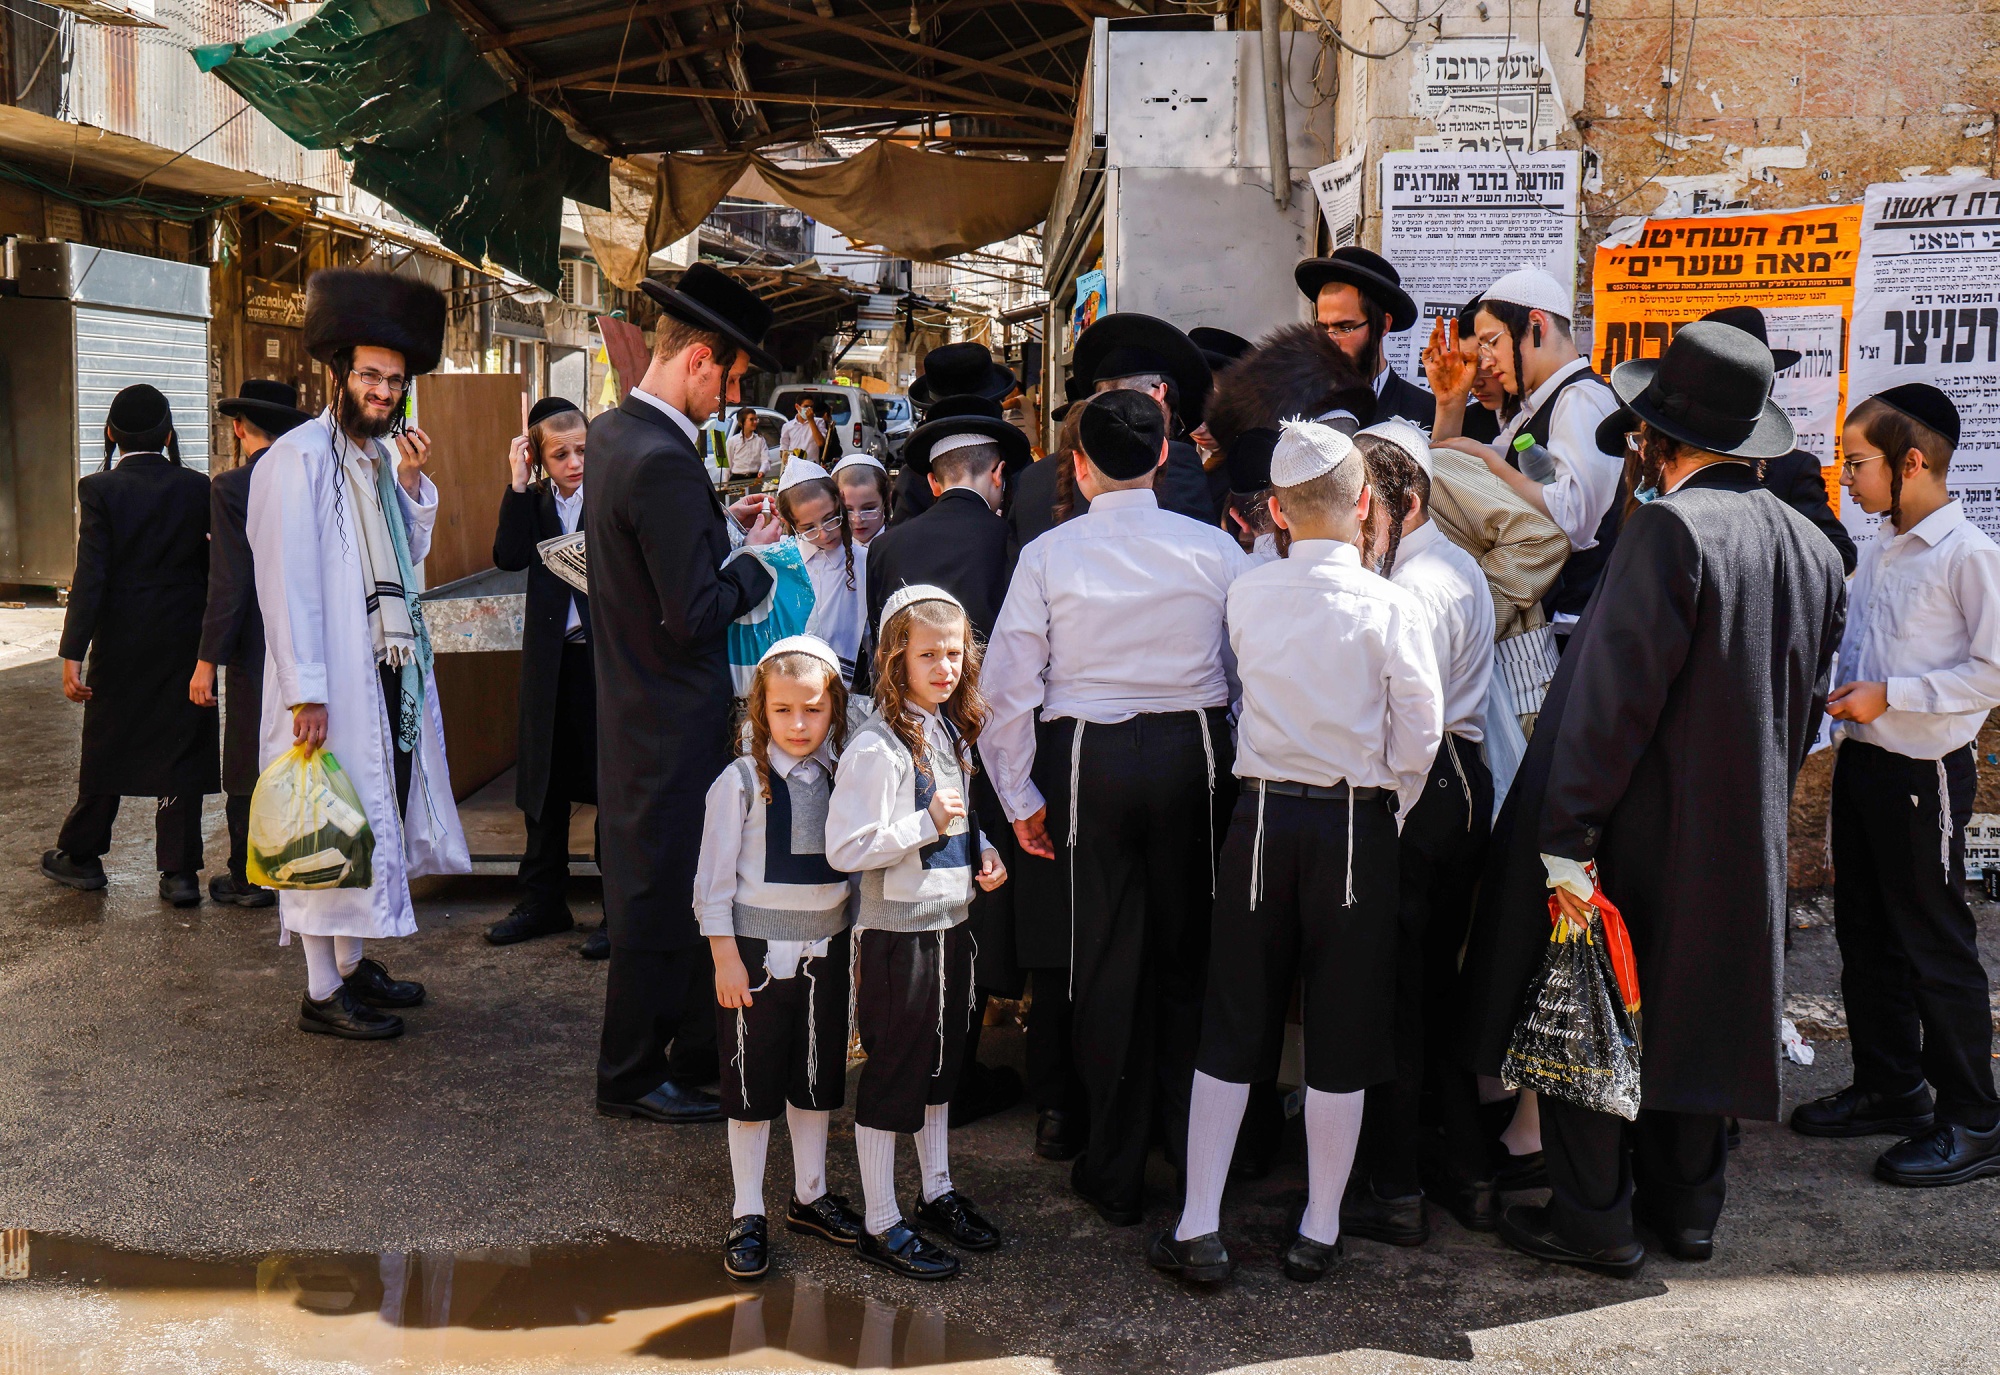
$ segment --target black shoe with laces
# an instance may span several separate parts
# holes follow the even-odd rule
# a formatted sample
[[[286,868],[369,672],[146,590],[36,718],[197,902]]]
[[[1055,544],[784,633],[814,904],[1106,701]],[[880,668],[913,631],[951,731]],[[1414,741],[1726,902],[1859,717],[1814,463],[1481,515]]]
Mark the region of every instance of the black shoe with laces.
[[[785,1222],[787,1230],[798,1234],[815,1235],[836,1246],[849,1247],[855,1246],[863,1229],[863,1220],[853,1209],[845,1197],[827,1193],[809,1203],[800,1203],[793,1197],[788,1204]]]
[[[1851,1086],[1794,1108],[1789,1124],[1794,1131],[1811,1137],[1845,1139],[1874,1135],[1912,1137],[1929,1131],[1935,1123],[1932,1095],[1922,1084],[1905,1094],[1888,1095]]]
[[[301,1031],[359,1040],[382,1040],[398,1036],[404,1031],[404,1022],[400,1017],[381,1012],[359,1001],[346,986],[342,985],[326,1000],[314,1000],[309,995],[302,999],[298,1026]]]
[[[1340,1205],[1340,1232],[1398,1246],[1415,1247],[1428,1241],[1431,1233],[1425,1210],[1423,1192],[1403,1197],[1385,1198],[1377,1193],[1371,1180],[1356,1179],[1349,1186]]]
[[[1505,1209],[1500,1219],[1499,1232],[1506,1244],[1518,1251],[1544,1261],[1572,1266],[1616,1278],[1633,1279],[1641,1272],[1645,1258],[1644,1248],[1635,1241],[1619,1247],[1593,1251],[1580,1249],[1562,1237],[1552,1221],[1549,1207],[1538,1205],[1515,1205]]]
[[[604,961],[610,958],[610,945],[607,928],[601,925],[588,934],[578,952],[580,957],[587,961]]]
[[[95,891],[104,889],[108,882],[100,858],[76,859],[59,849],[50,849],[44,852],[39,868],[45,877],[81,891]]]
[[[344,985],[357,1000],[377,1008],[404,1008],[422,1005],[426,995],[424,985],[418,982],[394,979],[382,964],[365,956],[344,980]]]
[[[211,879],[209,886],[209,899],[218,904],[257,909],[273,907],[277,902],[277,891],[239,879],[226,873]]]
[[[1156,1268],[1190,1282],[1207,1284],[1223,1282],[1232,1275],[1236,1264],[1229,1255],[1219,1233],[1209,1233],[1182,1241],[1175,1238],[1173,1230],[1169,1229],[1156,1235],[1147,1247],[1147,1261]]]
[[[978,1252],[991,1250],[999,1246],[1001,1239],[996,1227],[981,1215],[969,1200],[954,1190],[947,1190],[936,1198],[920,1204],[917,1210],[917,1220],[920,1225],[943,1234],[952,1244],[964,1250]]]
[[[1889,1148],[1877,1160],[1874,1171],[1879,1180],[1906,1187],[1932,1187],[1962,1184],[1987,1176],[2000,1176],[2000,1125],[1981,1132],[1957,1123],[1938,1123],[1925,1133],[1910,1137]]]
[[[768,1219],[760,1213],[735,1218],[723,1241],[723,1263],[725,1271],[731,1278],[745,1280],[759,1278],[769,1269]]]
[[[1143,1208],[1137,1201],[1126,1203],[1099,1197],[1083,1181],[1084,1157],[1079,1156],[1073,1164],[1071,1175],[1071,1188],[1076,1195],[1094,1208],[1106,1223],[1115,1227],[1137,1225],[1143,1218]]]
[[[1497,1188],[1491,1180],[1466,1181],[1449,1167],[1438,1165],[1423,1172],[1425,1195],[1450,1212],[1459,1223],[1469,1231],[1489,1233],[1497,1230],[1500,1208]]]
[[[192,908],[200,904],[202,893],[197,873],[191,872],[163,872],[160,877],[158,890],[161,900],[177,908]]]
[[[899,1220],[883,1234],[873,1234],[863,1230],[857,1241],[856,1252],[861,1259],[909,1279],[934,1281],[950,1279],[959,1273],[960,1263],[957,1257],[947,1250],[926,1239]]]
[[[1070,1161],[1081,1153],[1088,1140],[1081,1113],[1059,1109],[1044,1109],[1039,1113],[1033,1150],[1038,1157],[1053,1161]]]
[[[573,916],[565,903],[545,904],[530,899],[518,903],[506,917],[487,928],[484,938],[492,945],[505,946],[544,936],[559,934],[572,930],[575,924]]]

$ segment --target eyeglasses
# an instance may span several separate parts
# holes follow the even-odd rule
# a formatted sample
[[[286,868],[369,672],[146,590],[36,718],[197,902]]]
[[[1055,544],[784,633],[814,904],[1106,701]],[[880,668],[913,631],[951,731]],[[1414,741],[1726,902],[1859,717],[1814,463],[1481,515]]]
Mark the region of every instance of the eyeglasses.
[[[405,391],[409,385],[408,378],[402,375],[384,374],[373,369],[366,369],[351,373],[368,390],[383,388],[399,394]]]
[[[1481,355],[1492,354],[1497,354],[1499,341],[1505,336],[1505,331],[1495,331],[1487,335],[1476,336],[1478,350]]]
[[[872,523],[881,519],[883,512],[880,503],[872,503],[848,508],[848,513],[850,520],[859,523]]]
[[[1348,338],[1369,327],[1365,320],[1363,321],[1341,321],[1322,324],[1321,328],[1329,335],[1337,340]]]
[[[1843,476],[1850,478],[1854,477],[1862,464],[1887,457],[1880,453],[1874,453],[1847,458],[1842,461]]]
[[[841,527],[842,515],[837,511],[816,524],[801,524],[797,528],[799,535],[837,535]]]

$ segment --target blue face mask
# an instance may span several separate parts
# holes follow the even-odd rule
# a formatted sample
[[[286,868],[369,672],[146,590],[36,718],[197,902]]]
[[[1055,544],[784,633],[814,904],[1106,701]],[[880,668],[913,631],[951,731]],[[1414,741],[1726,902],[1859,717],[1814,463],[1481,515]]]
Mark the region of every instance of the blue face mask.
[[[1634,495],[1635,500],[1642,504],[1648,503],[1658,498],[1662,494],[1657,487],[1649,485],[1636,491]]]

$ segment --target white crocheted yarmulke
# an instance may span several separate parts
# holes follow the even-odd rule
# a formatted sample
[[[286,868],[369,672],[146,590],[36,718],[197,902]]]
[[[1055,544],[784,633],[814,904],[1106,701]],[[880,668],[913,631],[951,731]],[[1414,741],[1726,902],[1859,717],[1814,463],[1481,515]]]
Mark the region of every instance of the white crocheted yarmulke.
[[[1417,464],[1427,478],[1434,478],[1433,460],[1427,436],[1415,426],[1402,419],[1393,418],[1365,427],[1359,433],[1379,437],[1394,444],[1408,454]]]
[[[807,481],[831,477],[827,469],[812,460],[797,456],[788,462],[781,474],[776,491],[781,492]]]
[[[1500,301],[1540,310],[1567,320],[1571,318],[1572,302],[1570,291],[1543,269],[1524,265],[1498,279],[1481,294],[1481,301]]]
[[[886,628],[891,619],[900,611],[918,602],[937,601],[949,603],[963,611],[962,605],[952,594],[937,586],[925,584],[903,586],[890,595],[883,608],[878,624],[878,634],[886,633]]]
[[[1295,487],[1331,472],[1354,451],[1352,440],[1334,427],[1314,421],[1294,419],[1282,422],[1280,437],[1271,454],[1270,483],[1279,488]]]
[[[800,634],[782,638],[765,650],[758,661],[760,665],[782,655],[797,653],[809,655],[827,664],[837,678],[841,673],[841,665],[837,654],[831,646],[817,636]]]

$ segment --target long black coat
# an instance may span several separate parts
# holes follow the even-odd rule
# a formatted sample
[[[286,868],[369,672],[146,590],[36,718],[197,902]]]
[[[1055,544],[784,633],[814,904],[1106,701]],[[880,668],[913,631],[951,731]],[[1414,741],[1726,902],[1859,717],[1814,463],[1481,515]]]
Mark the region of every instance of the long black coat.
[[[1766,461],[1762,486],[1811,521],[1834,546],[1847,573],[1852,573],[1857,563],[1857,551],[1852,538],[1831,507],[1818,459],[1807,451],[1795,450],[1782,457]]]
[[[1547,945],[1550,928],[1542,853],[1598,862],[1601,887],[1624,914],[1634,944],[1643,1002],[1642,1104],[1651,1109],[1772,1119],[1778,1112],[1787,823],[1792,786],[1818,724],[1842,624],[1845,590],[1838,558],[1812,524],[1756,485],[1748,466],[1725,463],[1700,470],[1678,490],[1634,512],[1560,663],[1495,835],[1464,967],[1473,1068],[1495,1074]]]
[[[562,657],[570,606],[574,600],[588,626],[590,600],[548,569],[537,552],[538,543],[564,534],[552,487],[545,478],[519,493],[508,487],[502,496],[493,549],[494,566],[507,571],[527,570],[520,695],[516,803],[531,818],[539,818],[549,782]],[[590,498],[586,495],[579,529],[585,529]]]
[[[590,494],[585,517],[598,713],[598,794],[613,801],[602,813],[599,835],[605,909],[613,946],[672,952],[700,939],[691,906],[706,790],[734,754],[727,734],[733,697],[726,650],[726,627],[768,595],[773,579],[757,559],[746,557],[722,566],[730,551],[727,518],[699,453],[673,419],[636,395],[592,421],[588,437]]]
[[[208,478],[155,452],[125,455],[113,469],[84,476],[77,487],[80,517],[76,567],[58,653],[63,659],[88,662],[86,682],[95,694],[85,706],[79,791],[85,795],[193,797],[218,791],[218,715],[214,707],[195,707],[187,693],[201,645],[209,563],[210,493]]]
[[[259,774],[262,685],[266,649],[263,620],[257,598],[253,560],[246,532],[247,505],[252,475],[261,450],[244,464],[210,478],[211,513],[208,592],[199,653],[200,660],[225,667],[226,718],[223,727],[222,784],[225,791],[238,797],[252,793]]]

